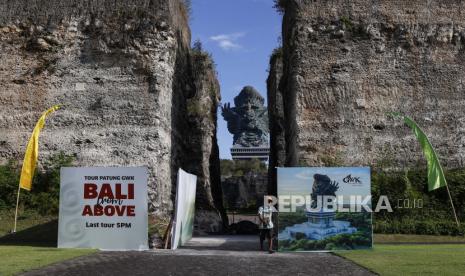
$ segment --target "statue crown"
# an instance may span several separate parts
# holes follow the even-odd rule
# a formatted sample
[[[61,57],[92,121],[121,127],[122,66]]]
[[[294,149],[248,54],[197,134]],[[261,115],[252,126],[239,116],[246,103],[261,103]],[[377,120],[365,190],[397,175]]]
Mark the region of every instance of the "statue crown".
[[[264,105],[264,99],[259,93],[256,89],[251,86],[245,86],[239,94],[239,95],[234,98],[234,102],[236,107],[242,106],[248,103],[256,103],[262,106]]]

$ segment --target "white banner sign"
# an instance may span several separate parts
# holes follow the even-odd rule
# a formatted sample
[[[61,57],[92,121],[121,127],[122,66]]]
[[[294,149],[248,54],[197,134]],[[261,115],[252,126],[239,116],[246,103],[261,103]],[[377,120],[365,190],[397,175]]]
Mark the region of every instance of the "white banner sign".
[[[179,168],[177,180],[176,203],[175,218],[172,231],[172,249],[177,249],[178,247],[183,245],[192,238],[195,210],[196,184],[197,180],[197,176],[187,173]]]
[[[61,168],[58,244],[58,248],[95,248],[113,250],[143,250],[148,249],[147,183],[147,168],[143,167],[115,168],[94,167],[90,168]]]

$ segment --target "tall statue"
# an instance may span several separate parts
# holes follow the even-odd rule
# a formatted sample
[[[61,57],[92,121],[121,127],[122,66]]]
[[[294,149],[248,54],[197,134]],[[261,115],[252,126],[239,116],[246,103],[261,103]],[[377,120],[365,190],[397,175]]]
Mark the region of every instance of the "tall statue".
[[[329,177],[326,175],[319,174],[315,174],[313,177],[314,179],[311,196],[312,202],[311,208],[316,208],[317,206],[317,197],[320,196],[336,196],[336,192],[339,188],[339,184],[335,181],[331,181]]]
[[[268,147],[268,135],[269,131],[268,122],[268,114],[267,109],[264,105],[264,98],[259,94],[257,90],[250,86],[245,86],[239,95],[234,98],[235,107],[231,107],[229,102],[222,107],[222,115],[227,122],[228,129],[234,136],[233,141],[234,147]]]

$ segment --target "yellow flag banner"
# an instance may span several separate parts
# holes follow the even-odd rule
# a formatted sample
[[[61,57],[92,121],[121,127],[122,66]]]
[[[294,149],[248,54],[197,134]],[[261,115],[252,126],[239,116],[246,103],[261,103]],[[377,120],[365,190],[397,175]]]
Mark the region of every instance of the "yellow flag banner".
[[[22,168],[20,179],[20,188],[30,191],[32,186],[32,180],[35,170],[38,157],[39,149],[39,138],[40,132],[44,126],[46,117],[51,113],[59,109],[60,105],[56,105],[44,112],[38,121],[33,131],[30,139],[28,143],[23,163]]]

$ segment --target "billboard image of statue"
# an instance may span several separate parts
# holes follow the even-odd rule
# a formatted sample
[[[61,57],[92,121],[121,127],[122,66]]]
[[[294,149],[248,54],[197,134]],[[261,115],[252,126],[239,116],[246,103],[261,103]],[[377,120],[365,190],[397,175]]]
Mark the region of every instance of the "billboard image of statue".
[[[370,168],[362,167],[352,168],[278,168],[278,197],[280,201],[278,221],[278,250],[283,251],[309,251],[332,250],[346,250],[368,248],[372,247],[372,230]],[[281,203],[288,202],[289,206]]]

